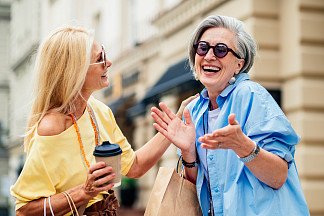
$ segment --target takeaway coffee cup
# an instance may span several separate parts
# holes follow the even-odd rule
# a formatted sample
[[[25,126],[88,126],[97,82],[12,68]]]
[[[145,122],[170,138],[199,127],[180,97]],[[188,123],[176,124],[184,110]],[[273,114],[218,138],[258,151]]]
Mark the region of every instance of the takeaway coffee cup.
[[[120,186],[121,182],[121,156],[122,150],[119,145],[115,144],[111,144],[109,141],[105,141],[100,145],[96,146],[95,151],[94,149],[93,155],[95,156],[96,162],[100,162],[101,161],[105,162],[106,166],[111,166],[112,168],[112,172],[116,174],[116,177],[110,181],[108,182],[110,183],[114,183],[114,187],[116,187]]]

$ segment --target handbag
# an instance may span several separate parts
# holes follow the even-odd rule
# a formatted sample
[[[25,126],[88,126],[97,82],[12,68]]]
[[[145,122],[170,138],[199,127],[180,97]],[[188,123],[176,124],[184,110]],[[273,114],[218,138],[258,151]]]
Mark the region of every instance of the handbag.
[[[203,216],[197,196],[196,187],[194,184],[183,178],[176,172],[174,168],[168,167],[160,167],[146,208],[144,216],[177,216],[181,215],[190,216]]]
[[[85,209],[84,215],[89,216],[117,216],[117,212],[119,205],[120,207],[119,202],[113,190],[109,190],[108,193],[110,194],[105,194],[103,200],[96,203]]]

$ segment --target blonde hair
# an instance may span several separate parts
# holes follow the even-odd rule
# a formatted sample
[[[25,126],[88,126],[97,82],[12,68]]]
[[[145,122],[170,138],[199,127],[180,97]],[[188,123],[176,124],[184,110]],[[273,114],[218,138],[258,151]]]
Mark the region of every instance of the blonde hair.
[[[33,104],[27,126],[24,143],[25,151],[28,149],[30,141],[34,134],[37,126],[40,121],[49,110],[54,110],[61,113],[67,114],[75,111],[74,102],[81,94],[81,89],[84,83],[86,75],[90,63],[92,44],[93,46],[93,31],[89,31],[83,28],[70,26],[68,27],[62,27],[50,34],[48,38],[43,41],[39,47],[36,59],[34,72],[36,73],[36,84],[34,92],[34,97]]]

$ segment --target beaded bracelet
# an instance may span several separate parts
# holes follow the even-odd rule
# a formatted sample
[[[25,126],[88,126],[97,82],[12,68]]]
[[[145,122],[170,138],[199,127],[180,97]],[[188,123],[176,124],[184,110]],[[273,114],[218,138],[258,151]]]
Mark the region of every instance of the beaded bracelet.
[[[184,157],[180,156],[182,161],[183,166],[184,166],[188,168],[192,168],[197,166],[199,162],[199,160],[197,159],[193,162],[187,162],[182,158]]]

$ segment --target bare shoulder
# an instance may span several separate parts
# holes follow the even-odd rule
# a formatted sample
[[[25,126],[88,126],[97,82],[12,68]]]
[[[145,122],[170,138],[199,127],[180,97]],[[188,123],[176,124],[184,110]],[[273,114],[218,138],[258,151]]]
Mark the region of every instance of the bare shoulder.
[[[61,113],[56,112],[52,112],[45,115],[40,122],[37,129],[38,135],[43,136],[50,136],[57,135],[61,133],[67,129],[71,124],[72,126],[72,121],[70,117]]]

